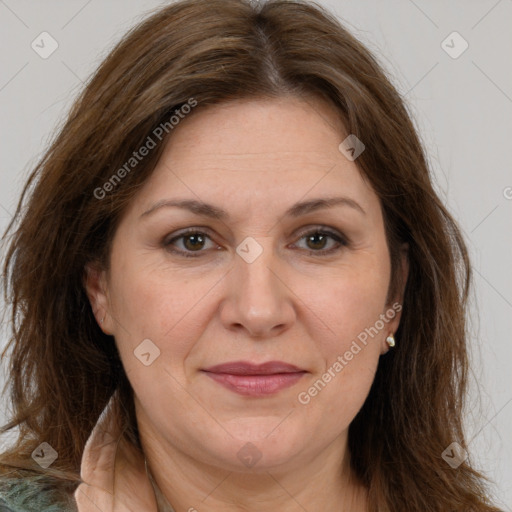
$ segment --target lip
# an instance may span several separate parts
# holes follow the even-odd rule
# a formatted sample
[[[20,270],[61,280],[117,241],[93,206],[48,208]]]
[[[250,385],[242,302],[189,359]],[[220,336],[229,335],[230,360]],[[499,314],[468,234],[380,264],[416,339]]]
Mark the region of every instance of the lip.
[[[244,361],[234,361],[210,367],[206,369],[202,370],[207,376],[228,389],[242,395],[249,396],[265,396],[276,393],[281,390],[292,386],[300,380],[307,371],[285,362],[277,361],[272,361],[261,364],[256,364]]]
[[[291,364],[280,361],[271,361],[259,364],[255,364],[247,361],[234,361],[217,365],[204,369],[203,371],[213,373],[217,373],[237,375],[265,375],[289,373],[303,372],[304,370]]]

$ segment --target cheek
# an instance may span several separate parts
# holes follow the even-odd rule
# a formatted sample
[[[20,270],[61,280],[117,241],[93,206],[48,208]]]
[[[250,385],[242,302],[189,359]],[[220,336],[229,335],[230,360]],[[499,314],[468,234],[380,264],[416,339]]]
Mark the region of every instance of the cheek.
[[[112,304],[117,326],[115,337],[123,364],[134,388],[140,387],[140,380],[149,379],[147,383],[150,388],[154,387],[156,371],[163,378],[169,378],[165,374],[166,370],[174,375],[181,383],[184,362],[200,336],[209,313],[204,309],[210,307],[212,289],[221,276],[213,272],[196,277],[171,269],[154,268],[137,259],[130,260],[119,258],[117,267],[112,266]],[[134,352],[142,341],[150,338],[161,354],[147,370],[134,356]]]
[[[303,391],[302,397],[299,402],[314,409],[318,407],[326,421],[333,426],[342,424],[347,426],[357,413],[364,402],[373,381],[381,353],[382,339],[387,335],[386,326],[389,319],[382,322],[388,285],[389,269],[384,253],[381,257],[368,257],[364,265],[347,267],[331,274],[324,282],[323,293],[309,293],[308,305],[312,319],[315,315],[323,321],[319,324],[326,335],[313,335],[324,366]]]
[[[369,260],[359,267],[353,266],[346,266],[331,272],[315,283],[314,291],[310,286],[310,282],[304,284],[302,290],[297,290],[297,295],[301,294],[308,299],[305,302],[311,312],[320,320],[319,325],[321,329],[325,331],[326,336],[321,338],[325,351],[332,358],[334,353],[337,355],[348,350],[352,341],[370,328],[374,327],[380,316],[384,311],[389,279],[389,270],[385,263],[379,263],[378,258],[366,258]],[[383,262],[388,261],[383,257]]]
[[[329,431],[341,431],[347,428],[353,420],[363,405],[373,382],[378,362],[378,357],[368,357],[369,351],[365,354],[361,353],[350,362],[320,391],[313,397],[307,406],[309,414],[313,415],[315,409],[320,413],[326,424],[324,428]],[[317,380],[310,390],[320,387]]]
[[[385,334],[385,329],[378,329],[382,321],[377,325],[385,300],[385,286],[379,296],[375,298],[375,290],[370,287],[360,287],[355,292],[354,287],[346,286],[350,282],[342,282],[334,291],[340,293],[339,299],[331,299],[331,314],[326,317],[331,331],[327,336],[318,337],[316,346],[322,357],[322,369],[300,391],[298,402],[306,406],[307,414],[313,417],[320,415],[326,431],[339,431],[347,428],[364,403],[373,382],[381,353],[382,339]],[[323,303],[323,312],[328,311]]]
[[[205,275],[198,279],[172,268],[168,268],[160,262],[153,264],[147,262],[157,258],[153,255],[136,254],[129,259],[126,250],[123,255],[121,247],[118,252],[117,266],[112,270],[113,296],[112,305],[119,318],[124,320],[128,331],[142,335],[149,333],[160,337],[178,326],[186,316],[205,296],[211,286],[210,281],[213,279]]]
[[[381,320],[381,316],[385,311],[385,304],[388,282],[386,268],[376,262],[361,273],[343,273],[330,288],[331,295],[318,305],[325,315],[325,321],[337,335],[324,336],[321,347],[325,365],[323,373],[312,381],[301,397],[302,402],[312,415],[318,410],[325,422],[325,428],[334,430],[347,428],[362,406],[370,390],[380,358],[383,338],[387,335],[386,322]]]

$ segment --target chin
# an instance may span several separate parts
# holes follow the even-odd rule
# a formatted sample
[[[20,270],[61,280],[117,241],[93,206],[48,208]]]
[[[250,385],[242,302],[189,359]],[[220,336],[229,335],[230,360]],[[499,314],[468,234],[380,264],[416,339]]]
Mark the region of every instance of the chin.
[[[217,458],[217,464],[230,471],[258,473],[279,467],[285,467],[293,462],[308,443],[308,436],[293,429],[279,429],[278,425],[287,415],[283,415],[278,421],[274,418],[261,418],[260,422],[252,418],[251,424],[244,422],[244,428],[239,425],[235,428],[231,425],[226,425],[226,430],[234,436],[224,436],[206,449],[212,456]],[[210,441],[216,441],[211,436]]]

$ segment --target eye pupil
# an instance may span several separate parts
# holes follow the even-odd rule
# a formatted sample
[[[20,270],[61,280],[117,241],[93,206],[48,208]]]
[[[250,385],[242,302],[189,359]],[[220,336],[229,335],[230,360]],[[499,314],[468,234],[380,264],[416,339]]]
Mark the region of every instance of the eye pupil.
[[[312,241],[314,245],[315,244],[315,240],[320,242],[320,246],[317,245],[310,248],[318,249],[322,249],[325,245],[325,240],[326,238],[324,234],[320,233],[314,233],[316,234],[309,235],[308,238],[308,243]]]
[[[187,248],[188,249],[192,250],[197,249],[201,249],[204,244],[204,237],[200,234],[192,234],[184,237],[184,243]],[[192,240],[192,244],[187,243]]]

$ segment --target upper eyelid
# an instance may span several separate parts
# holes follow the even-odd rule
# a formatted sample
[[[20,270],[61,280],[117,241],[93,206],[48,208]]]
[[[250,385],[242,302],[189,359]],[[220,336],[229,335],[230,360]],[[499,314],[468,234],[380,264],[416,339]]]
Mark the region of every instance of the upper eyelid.
[[[309,233],[314,232],[324,232],[346,238],[343,231],[339,230],[339,229],[323,225],[312,225],[303,228],[297,229],[295,235],[298,236],[302,236]],[[204,226],[196,226],[198,227],[184,228],[180,229],[173,233],[165,237],[166,239],[172,236],[171,240],[172,239],[189,234],[194,233],[200,233],[204,234],[209,235],[214,232],[211,228]]]

